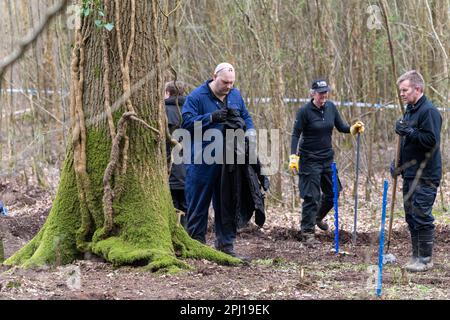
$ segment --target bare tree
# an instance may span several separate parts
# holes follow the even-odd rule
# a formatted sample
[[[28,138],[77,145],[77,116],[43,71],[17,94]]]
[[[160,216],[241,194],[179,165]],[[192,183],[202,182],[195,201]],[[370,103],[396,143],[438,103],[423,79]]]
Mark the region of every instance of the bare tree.
[[[93,252],[116,265],[147,263],[150,270],[188,268],[186,264],[175,257],[211,259],[222,263],[238,263],[238,260],[204,245],[190,238],[179,223],[172,203],[166,174],[164,109],[162,105],[163,80],[162,71],[164,64],[162,53],[162,16],[156,1],[116,0],[112,1],[102,1],[101,6],[90,4],[90,13],[83,17],[81,27],[77,32],[71,63],[71,98],[70,102],[72,139],[69,145],[60,183],[52,209],[45,224],[36,236],[18,252],[7,260],[5,264],[29,266],[47,264],[68,263],[88,252]],[[114,29],[110,33],[105,26],[114,20]],[[93,23],[96,18],[102,20],[100,29]],[[122,103],[110,104],[114,100]]]

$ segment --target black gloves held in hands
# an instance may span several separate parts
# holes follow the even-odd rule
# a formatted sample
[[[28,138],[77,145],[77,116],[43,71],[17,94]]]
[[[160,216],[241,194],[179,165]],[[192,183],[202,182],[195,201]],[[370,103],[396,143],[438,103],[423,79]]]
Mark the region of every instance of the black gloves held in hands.
[[[222,108],[222,109],[217,110],[211,113],[211,121],[214,122],[220,123],[225,121],[227,117],[227,112],[228,112],[226,108]]]
[[[403,136],[408,136],[414,132],[414,129],[401,119],[398,119],[395,126],[395,131],[398,135]]]

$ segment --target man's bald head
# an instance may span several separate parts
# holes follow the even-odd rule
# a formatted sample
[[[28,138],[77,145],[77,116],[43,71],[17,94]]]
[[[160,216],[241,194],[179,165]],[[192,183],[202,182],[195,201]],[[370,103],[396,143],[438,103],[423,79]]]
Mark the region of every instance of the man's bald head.
[[[222,99],[230,92],[234,85],[235,79],[235,68],[230,64],[225,62],[221,63],[215,68],[213,76],[213,80],[211,83],[211,87],[214,93],[218,98]]]
[[[215,76],[219,74],[220,73],[225,72],[230,73],[234,73],[235,71],[234,67],[229,63],[225,62],[224,62],[217,65],[214,71],[214,74]]]

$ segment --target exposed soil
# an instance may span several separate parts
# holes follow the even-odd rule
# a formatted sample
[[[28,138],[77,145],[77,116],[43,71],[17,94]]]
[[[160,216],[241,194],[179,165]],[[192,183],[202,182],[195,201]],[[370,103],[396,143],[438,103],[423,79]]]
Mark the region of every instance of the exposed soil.
[[[94,258],[75,262],[71,265],[30,270],[0,266],[0,299],[212,299],[296,299],[376,299],[374,283],[378,254],[379,216],[366,214],[375,209],[362,206],[358,224],[357,245],[352,245],[353,210],[344,208],[352,208],[351,195],[346,195],[347,201],[343,200],[340,221],[340,253],[336,255],[334,249],[333,217],[327,217],[331,230],[327,232],[318,231],[318,238],[321,243],[313,248],[306,247],[298,238],[298,208],[291,209],[280,206],[270,206],[267,210],[267,223],[260,229],[253,225],[239,231],[235,251],[252,259],[249,264],[235,267],[222,266],[203,260],[192,260],[186,261],[195,269],[174,275],[145,273],[138,267],[113,268],[110,264]],[[450,299],[450,230],[447,214],[437,215],[436,242],[434,253],[435,268],[430,272],[419,274],[406,273],[402,266],[409,258],[410,252],[409,235],[402,217],[396,217],[390,252],[396,256],[396,263],[384,265],[382,299]],[[51,207],[52,193],[31,187],[24,189],[10,181],[0,185],[2,197],[8,197],[10,216],[0,218],[6,257],[10,256],[35,235],[45,221]],[[210,229],[208,236],[208,244],[213,246],[214,236]]]

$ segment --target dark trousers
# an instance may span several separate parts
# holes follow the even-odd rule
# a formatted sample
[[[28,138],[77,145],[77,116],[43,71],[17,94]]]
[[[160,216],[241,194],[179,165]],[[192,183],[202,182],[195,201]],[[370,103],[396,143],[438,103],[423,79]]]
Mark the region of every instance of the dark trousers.
[[[187,220],[186,216],[187,208],[186,202],[184,189],[170,189],[171,194],[174,207],[178,210],[179,210],[185,213],[185,215],[182,215],[180,221],[182,225],[186,228]]]
[[[316,222],[322,220],[333,207],[333,193],[332,170],[331,166],[333,159],[321,162],[315,161],[305,161],[301,158],[300,162],[299,181],[299,185],[300,197],[303,199],[301,224],[300,228],[303,233],[314,233]],[[338,191],[340,192],[342,187],[338,177]]]
[[[204,164],[191,164],[186,166],[186,177],[185,188],[187,207],[187,231],[192,238],[205,243],[207,230],[208,216],[208,211],[212,198],[215,215],[215,221],[216,247],[220,248],[225,247],[232,247],[236,236],[236,228],[232,229],[225,227],[222,222],[221,211],[220,187],[221,185],[221,171],[222,165],[214,164],[210,165]]]
[[[436,196],[439,183],[431,182],[432,181],[419,180],[414,187],[414,178],[405,178],[403,181],[403,198],[406,221],[411,232],[423,230],[434,230],[434,217],[432,214],[432,209]]]

